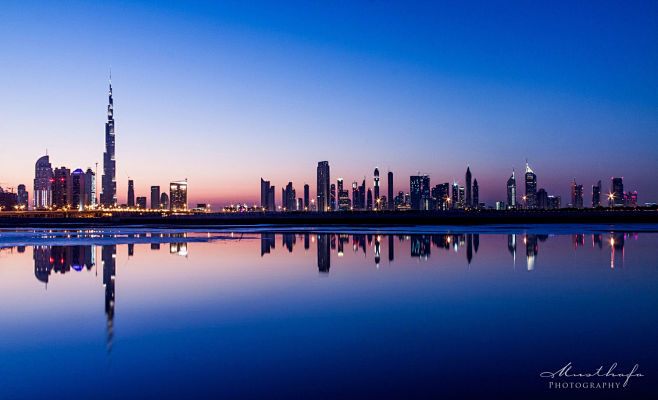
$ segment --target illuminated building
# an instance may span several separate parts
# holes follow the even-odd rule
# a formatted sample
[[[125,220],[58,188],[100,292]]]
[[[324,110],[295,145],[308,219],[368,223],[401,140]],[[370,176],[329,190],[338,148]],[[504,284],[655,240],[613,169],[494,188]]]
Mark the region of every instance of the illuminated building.
[[[142,209],[146,209],[147,207],[147,198],[144,196],[140,196],[136,198],[136,204],[137,208]]]
[[[17,188],[17,205],[21,208],[25,210],[29,209],[28,208],[29,202],[29,197],[28,193],[24,184],[19,184]]]
[[[602,206],[601,205],[601,183],[600,179],[597,183],[597,185],[593,185],[592,188],[592,207],[595,208]]]
[[[630,191],[625,194],[625,205],[626,207],[637,208],[637,191],[630,192]]]
[[[548,196],[548,209],[556,210],[561,208],[561,197],[559,196]]]
[[[330,170],[328,161],[322,161],[318,162],[317,171],[317,201],[318,211],[325,212],[329,210],[330,204]]]
[[[411,205],[411,209],[416,210],[420,210],[421,204],[421,176],[415,175],[417,176],[410,176],[410,189]]]
[[[34,191],[33,200],[33,205],[35,209],[46,209],[52,206],[52,186],[54,182],[53,171],[49,160],[49,156],[45,155],[38,159],[35,165],[35,178],[33,182]]]
[[[358,184],[356,181],[352,183],[352,205],[354,210],[356,210],[360,209],[360,201]]]
[[[169,199],[168,195],[164,192],[162,193],[161,194],[160,201],[160,205],[162,209],[169,209]]]
[[[575,177],[571,184],[571,207],[579,209],[583,209],[583,185],[576,185]]]
[[[342,178],[339,178],[337,181],[338,206],[338,210],[343,211],[351,210],[350,209],[351,204],[350,200],[349,193],[347,190],[344,190],[344,183]]]
[[[296,192],[293,186],[292,182],[288,182],[287,186],[282,190],[282,207],[287,211],[296,211]]]
[[[388,174],[388,180],[387,184],[388,196],[387,195],[388,201],[388,209],[393,210],[395,209],[394,194],[393,195],[394,190],[393,185],[394,187],[393,178],[393,172],[389,171]]]
[[[76,210],[82,211],[86,203],[85,194],[85,176],[84,172],[80,169],[75,169],[71,174],[70,192],[71,196],[70,201],[70,205],[71,209]]]
[[[472,190],[472,207],[474,208],[478,208],[480,207],[479,200],[479,186],[476,178],[473,183]]]
[[[545,189],[544,188],[540,188],[536,193],[536,197],[537,201],[536,208],[541,210],[545,210],[549,208],[548,201],[548,195]]]
[[[332,211],[335,211],[336,209],[336,199],[337,197],[336,192],[336,188],[335,184],[332,183],[330,186],[330,208],[328,208]]]
[[[369,188],[368,187],[367,194],[367,203],[366,208],[369,212],[370,211],[373,209],[373,197],[372,190]]]
[[[459,190],[459,198],[458,202],[460,210],[465,208],[465,189],[464,187],[460,187]]]
[[[128,182],[127,207],[134,207],[135,205],[134,181],[129,179]]]
[[[308,184],[305,184],[304,187],[304,210],[310,210],[310,206],[309,202],[310,196],[310,188]]]
[[[611,205],[614,207],[621,207],[625,206],[624,197],[623,178],[616,178],[612,177],[611,180],[611,193],[613,196]]]
[[[261,178],[261,202],[260,207],[265,211],[275,211],[276,209],[274,197],[274,193],[275,187],[270,185],[270,181],[266,181]]]
[[[106,207],[113,207],[117,205],[116,180],[115,142],[114,122],[113,111],[113,101],[111,80],[110,76],[109,93],[109,102],[107,110],[107,121],[105,125],[105,151],[103,157],[102,191],[100,197],[100,204]]]
[[[53,208],[60,209],[70,206],[71,200],[71,189],[70,170],[64,167],[54,169],[53,196]]]
[[[465,201],[464,206],[465,208],[469,208],[473,205],[472,196],[472,175],[470,171],[470,167],[467,167],[467,170],[465,176],[466,183],[465,184],[466,193],[465,194]]]
[[[436,185],[432,190],[431,195],[435,202],[437,208],[441,210],[446,210],[450,204],[449,199],[449,190],[450,186],[448,182]]]
[[[160,200],[160,186],[151,186],[151,209],[161,209]]]
[[[459,204],[459,187],[457,182],[454,182],[452,186],[452,208],[454,209],[458,208]]]
[[[170,193],[169,197],[170,201],[170,210],[176,211],[177,210],[187,210],[188,208],[187,203],[188,185],[186,180],[170,182]]]
[[[374,173],[374,184],[373,188],[374,192],[374,203],[375,209],[378,209],[378,201],[380,198],[380,176],[378,168],[375,168]]]
[[[85,205],[94,207],[97,205],[96,198],[96,174],[89,167],[85,173]]]
[[[526,162],[525,187],[525,192],[526,200],[525,198],[526,209],[536,209],[536,203],[537,181],[537,177],[536,175],[529,166],[530,165]]]
[[[516,187],[515,174],[513,169],[513,172],[510,178],[508,179],[507,184],[507,205],[509,209],[516,209],[517,205],[516,198]]]

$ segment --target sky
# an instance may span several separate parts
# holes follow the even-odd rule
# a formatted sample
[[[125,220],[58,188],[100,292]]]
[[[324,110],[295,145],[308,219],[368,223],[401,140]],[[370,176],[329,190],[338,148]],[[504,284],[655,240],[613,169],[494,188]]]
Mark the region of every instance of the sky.
[[[260,177],[273,182],[278,203],[281,187],[291,180],[300,197],[307,182],[315,193],[317,161],[329,160],[332,181],[341,176],[347,184],[365,179],[371,188],[374,168],[379,167],[386,194],[385,174],[390,170],[395,173],[395,191],[409,191],[409,175],[429,173],[433,184],[457,181],[462,184],[467,165],[480,185],[480,199],[488,203],[505,200],[505,184],[513,169],[522,174],[527,158],[541,186],[567,203],[572,179],[585,186],[585,205],[590,201],[591,185],[601,179],[606,193],[612,176],[623,176],[626,190],[637,190],[639,202],[658,202],[658,2],[534,2],[406,2],[374,1],[270,2],[5,1],[0,12],[0,185],[6,189],[24,183],[31,194],[35,161],[47,151],[54,167],[97,168],[101,180],[109,71],[111,67],[115,109],[118,201],[125,203],[128,177],[135,181],[136,196],[149,196],[151,184],[166,187],[171,180],[189,178],[189,204],[209,203],[216,207],[236,202],[259,203]]]

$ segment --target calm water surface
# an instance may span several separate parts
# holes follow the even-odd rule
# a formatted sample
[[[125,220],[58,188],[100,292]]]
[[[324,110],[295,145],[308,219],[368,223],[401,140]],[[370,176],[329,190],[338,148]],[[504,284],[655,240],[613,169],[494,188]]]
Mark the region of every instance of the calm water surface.
[[[167,398],[196,397],[253,398],[472,398],[514,393],[537,397],[578,396],[625,396],[655,393],[658,369],[658,226],[581,226],[575,225],[507,228],[427,228],[308,230],[158,230],[137,228],[73,230],[0,230],[0,398]],[[539,377],[542,371],[556,371],[570,362],[578,372],[592,372],[618,362],[618,372],[628,373],[636,363],[644,377],[632,377],[624,389],[548,389],[550,379]],[[621,382],[618,378],[597,378],[577,382]]]

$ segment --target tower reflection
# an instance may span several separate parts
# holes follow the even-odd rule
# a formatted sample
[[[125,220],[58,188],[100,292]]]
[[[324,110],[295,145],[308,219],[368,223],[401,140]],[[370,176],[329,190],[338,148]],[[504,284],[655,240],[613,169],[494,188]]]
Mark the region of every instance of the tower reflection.
[[[317,234],[317,258],[318,268],[319,272],[324,273],[328,273],[330,268],[330,239],[328,234]]]
[[[105,290],[105,311],[107,319],[107,352],[110,353],[112,348],[113,340],[113,324],[115,300],[115,285],[116,263],[116,245],[102,245],[101,255],[103,268],[103,283]]]

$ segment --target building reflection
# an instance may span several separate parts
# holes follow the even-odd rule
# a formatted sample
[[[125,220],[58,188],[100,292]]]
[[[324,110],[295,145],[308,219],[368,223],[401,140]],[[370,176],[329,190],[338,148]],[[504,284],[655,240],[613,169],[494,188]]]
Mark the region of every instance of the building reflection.
[[[317,234],[317,259],[318,269],[320,273],[328,273],[330,268],[330,239],[328,234]]]
[[[95,264],[95,245],[82,245],[78,246],[33,246],[34,271],[35,276],[38,280],[47,284],[49,280],[49,277],[52,272],[64,274],[72,270],[81,271],[84,269],[90,270]]]
[[[113,327],[115,298],[115,285],[116,263],[116,245],[104,245],[101,250],[101,254],[103,270],[103,285],[105,289],[105,311],[107,319],[107,350],[109,354],[112,348],[113,340]]]

